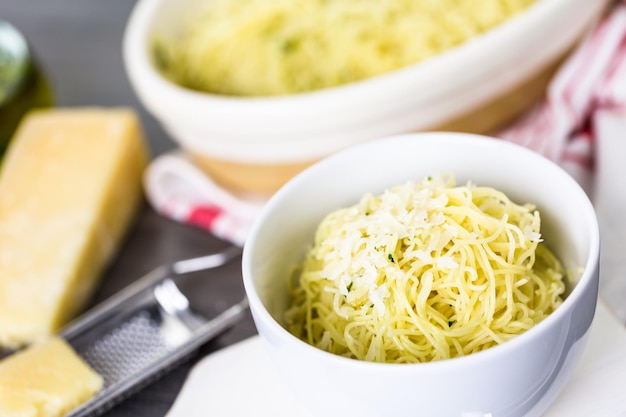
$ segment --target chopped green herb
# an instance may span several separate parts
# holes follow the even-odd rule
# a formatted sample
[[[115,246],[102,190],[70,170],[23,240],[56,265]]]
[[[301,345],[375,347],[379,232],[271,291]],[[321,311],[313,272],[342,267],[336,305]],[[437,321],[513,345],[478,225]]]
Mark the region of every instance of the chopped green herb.
[[[351,290],[353,286],[353,282],[350,282],[348,286],[347,287],[348,292],[351,291]]]
[[[393,263],[395,263],[395,261],[393,256],[390,252],[388,255],[389,262],[390,260]]]
[[[372,304],[371,303],[370,308],[373,308],[374,306],[374,304]]]
[[[428,176],[427,179],[428,181],[432,181],[432,176]]]
[[[454,321],[449,321],[448,324],[449,328],[450,327],[457,321],[452,320]]]
[[[288,39],[284,41],[283,40],[281,48],[283,53],[287,54],[288,53],[294,52],[298,47],[298,41],[293,39]]]

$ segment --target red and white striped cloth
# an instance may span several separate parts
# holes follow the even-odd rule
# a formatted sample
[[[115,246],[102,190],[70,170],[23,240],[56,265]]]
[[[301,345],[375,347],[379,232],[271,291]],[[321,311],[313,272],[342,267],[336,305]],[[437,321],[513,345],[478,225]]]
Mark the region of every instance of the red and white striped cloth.
[[[596,161],[596,147],[599,140],[598,136],[597,121],[599,114],[611,113],[620,115],[625,114],[626,94],[626,5],[620,2],[597,26],[582,44],[562,66],[549,85],[545,101],[520,120],[495,136],[529,147],[563,166],[589,191],[592,187],[592,175]]]
[[[606,221],[624,223],[622,211],[626,208],[626,198],[616,197],[624,194],[616,180],[624,179],[626,152],[626,115],[626,2],[615,4],[615,9],[602,20],[554,77],[550,85],[545,101],[520,120],[495,136],[523,145],[545,155],[565,168],[591,195],[595,193],[595,203],[600,207],[610,208],[614,215],[605,215]],[[193,165],[181,154],[168,154],[156,158],[145,172],[145,188],[147,196],[153,207],[164,216],[203,228],[220,238],[241,246],[264,201],[247,196],[235,195],[222,189]],[[626,229],[616,240],[626,238]],[[613,223],[610,229],[617,230]],[[623,257],[619,253],[615,259]]]
[[[236,245],[242,246],[253,222],[265,201],[258,198],[234,194],[221,188],[199,169],[180,152],[176,152],[163,155],[156,158],[149,164],[144,176],[144,188],[148,199],[154,209],[162,215],[177,221],[193,225],[205,229],[220,238]]]

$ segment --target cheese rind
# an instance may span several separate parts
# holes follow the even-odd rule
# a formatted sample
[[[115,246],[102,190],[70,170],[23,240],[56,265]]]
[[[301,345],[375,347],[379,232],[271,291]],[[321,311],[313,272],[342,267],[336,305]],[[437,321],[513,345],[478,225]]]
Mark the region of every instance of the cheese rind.
[[[44,338],[58,329],[82,310],[92,294],[103,269],[112,258],[142,201],[141,176],[147,160],[146,147],[137,116],[129,109],[82,108],[78,109],[58,109],[32,112],[22,122],[5,156],[0,174],[0,345],[13,348]]]
[[[64,415],[94,396],[103,387],[103,379],[84,362],[65,341],[59,338],[52,338],[42,343],[28,348],[0,361],[0,416],[7,417],[55,417]]]

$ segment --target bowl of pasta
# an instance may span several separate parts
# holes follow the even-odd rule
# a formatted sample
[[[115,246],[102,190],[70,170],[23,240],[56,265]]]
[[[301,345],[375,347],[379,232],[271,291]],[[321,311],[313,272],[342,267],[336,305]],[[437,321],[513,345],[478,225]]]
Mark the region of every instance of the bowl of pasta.
[[[593,207],[582,188],[562,169],[537,153],[507,142],[473,134],[433,132],[393,136],[360,144],[326,158],[301,172],[275,193],[263,209],[246,242],[242,262],[244,284],[256,327],[275,365],[295,394],[316,415],[357,415],[369,417],[422,416],[540,416],[561,391],[586,344],[597,301],[599,249],[599,231]]]
[[[450,1],[410,0],[353,1],[295,0],[180,0],[139,0],[131,14],[124,37],[123,54],[129,80],[142,104],[198,166],[224,187],[238,191],[271,194],[296,173],[321,158],[361,142],[388,135],[427,130],[445,130],[486,133],[504,126],[539,100],[554,72],[602,14],[611,0],[472,0]]]

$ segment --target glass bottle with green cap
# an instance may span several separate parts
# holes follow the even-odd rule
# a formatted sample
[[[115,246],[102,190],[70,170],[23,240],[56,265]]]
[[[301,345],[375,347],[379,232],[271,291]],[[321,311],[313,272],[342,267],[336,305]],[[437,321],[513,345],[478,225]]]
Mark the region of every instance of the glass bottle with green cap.
[[[52,96],[50,87],[41,70],[37,64],[23,35],[12,25],[0,19],[0,159],[3,154],[15,130],[24,114],[29,110],[36,107],[49,107],[52,103]]]

